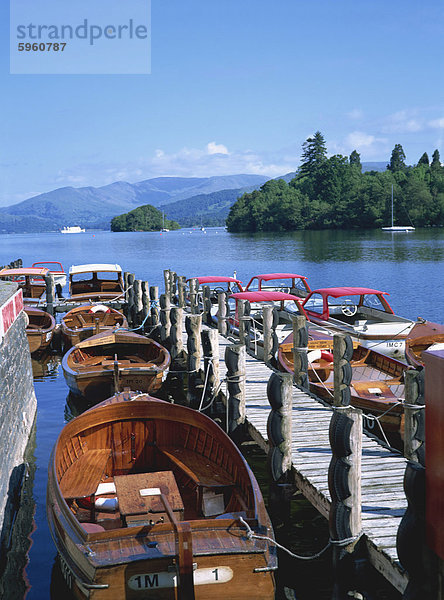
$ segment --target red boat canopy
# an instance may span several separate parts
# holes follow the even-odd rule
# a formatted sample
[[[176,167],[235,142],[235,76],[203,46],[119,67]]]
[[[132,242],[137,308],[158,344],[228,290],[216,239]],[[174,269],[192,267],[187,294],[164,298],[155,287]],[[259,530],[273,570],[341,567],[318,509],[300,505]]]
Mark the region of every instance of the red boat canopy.
[[[9,269],[5,268],[0,271],[0,277],[11,276],[43,276],[49,273],[49,270],[46,268],[23,268]]]
[[[259,280],[267,281],[277,279],[287,279],[291,278],[306,280],[306,277],[301,275],[290,273],[270,273],[266,274],[261,274],[254,277],[252,279],[256,278]]]
[[[247,300],[251,302],[265,302],[280,301],[291,300],[299,303],[297,297],[291,294],[283,292],[271,291],[249,291],[241,292],[230,295],[230,298],[234,298],[237,300]]]
[[[236,283],[240,286],[242,285],[242,281],[237,279],[233,277],[219,276],[200,276],[193,279],[198,279],[199,284],[215,283]],[[188,281],[193,278],[189,278]]]
[[[337,298],[342,296],[355,295],[377,294],[381,295],[390,295],[386,292],[380,291],[374,289],[359,287],[334,287],[330,288],[323,288],[312,291],[311,295],[316,293],[321,295],[324,297],[331,296]]]

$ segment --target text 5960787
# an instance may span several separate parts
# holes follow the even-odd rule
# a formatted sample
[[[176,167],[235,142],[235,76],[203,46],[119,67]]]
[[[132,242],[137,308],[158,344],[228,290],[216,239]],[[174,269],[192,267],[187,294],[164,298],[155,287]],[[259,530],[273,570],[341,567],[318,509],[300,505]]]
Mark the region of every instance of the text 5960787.
[[[66,42],[46,43],[42,42],[38,43],[27,43],[19,42],[17,47],[20,52],[24,51],[27,52],[48,52],[52,51],[57,52],[63,52],[67,44]]]

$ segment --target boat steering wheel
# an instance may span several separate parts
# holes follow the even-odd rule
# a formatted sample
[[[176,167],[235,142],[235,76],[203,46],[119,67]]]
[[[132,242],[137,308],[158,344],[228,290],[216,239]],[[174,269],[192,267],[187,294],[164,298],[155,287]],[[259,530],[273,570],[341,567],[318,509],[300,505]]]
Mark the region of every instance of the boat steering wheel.
[[[223,287],[214,287],[212,291],[214,295],[215,293],[216,295],[223,292],[227,292],[226,291]]]
[[[354,316],[357,312],[357,306],[354,304],[349,300],[345,300],[342,304],[341,306],[341,310],[344,315],[350,317]]]

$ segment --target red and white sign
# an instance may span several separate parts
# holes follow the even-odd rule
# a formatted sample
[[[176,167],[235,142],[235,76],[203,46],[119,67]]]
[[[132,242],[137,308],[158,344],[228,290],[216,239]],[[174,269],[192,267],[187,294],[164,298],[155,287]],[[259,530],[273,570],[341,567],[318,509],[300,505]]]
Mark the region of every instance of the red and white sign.
[[[0,340],[2,339],[9,329],[14,322],[18,317],[24,308],[22,290],[20,289],[4,304],[0,308]]]

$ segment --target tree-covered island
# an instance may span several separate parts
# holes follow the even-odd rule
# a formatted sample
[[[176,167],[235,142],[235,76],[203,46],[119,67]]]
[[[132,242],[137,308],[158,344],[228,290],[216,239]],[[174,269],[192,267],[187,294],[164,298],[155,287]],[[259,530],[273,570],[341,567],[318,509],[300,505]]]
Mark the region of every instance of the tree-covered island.
[[[180,229],[180,225],[175,221],[169,220],[164,217],[162,212],[151,205],[143,205],[127,213],[114,217],[111,221],[111,231],[118,232],[145,231],[160,231],[164,228],[170,230]]]
[[[303,229],[362,228],[378,228],[391,224],[391,189],[393,184],[395,212],[394,224],[411,225],[417,227],[444,226],[444,169],[441,165],[439,153],[436,149],[430,162],[427,153],[423,154],[415,166],[406,166],[404,152],[400,144],[395,145],[385,172],[373,171],[362,173],[359,153],[355,150],[347,157],[338,154],[327,158],[327,148],[323,135],[318,131],[305,141],[302,148],[302,163],[293,179],[288,183],[281,179],[267,181],[259,190],[243,194],[231,208],[227,220],[227,227],[229,232],[284,231]]]

